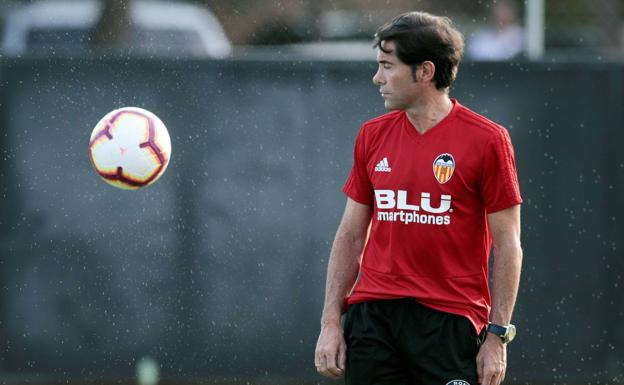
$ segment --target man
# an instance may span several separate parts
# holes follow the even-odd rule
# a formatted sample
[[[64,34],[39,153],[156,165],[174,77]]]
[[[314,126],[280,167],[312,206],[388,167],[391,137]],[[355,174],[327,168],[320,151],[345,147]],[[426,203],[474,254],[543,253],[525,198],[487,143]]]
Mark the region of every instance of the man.
[[[506,344],[516,335],[511,319],[519,282],[522,254],[520,246],[520,195],[512,146],[506,130],[449,98],[448,91],[455,78],[464,46],[462,35],[454,29],[449,19],[420,12],[411,12],[397,17],[377,31],[375,38],[378,66],[373,82],[378,85],[388,113],[365,123],[356,139],[353,168],[343,190],[348,197],[345,211],[337,232],[329,259],[325,302],[315,356],[315,365],[319,373],[332,378],[344,376],[348,385],[484,384],[497,385],[504,379],[506,367]],[[494,249],[491,298],[488,286],[488,259],[492,244]],[[340,320],[344,308],[348,308],[343,330]]]
[[[500,61],[512,59],[522,54],[525,48],[525,32],[520,19],[520,14],[517,3],[512,0],[499,0],[491,5],[490,10],[490,25],[479,29],[473,33],[467,45],[467,54],[471,59],[487,61]]]

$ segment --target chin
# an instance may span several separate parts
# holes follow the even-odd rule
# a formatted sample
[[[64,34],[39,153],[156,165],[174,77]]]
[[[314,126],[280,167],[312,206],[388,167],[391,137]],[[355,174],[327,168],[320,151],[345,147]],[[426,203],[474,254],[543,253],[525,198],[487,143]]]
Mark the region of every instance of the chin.
[[[385,109],[389,111],[393,110],[397,110],[401,109],[400,107],[394,104],[387,102],[385,102],[384,105]]]

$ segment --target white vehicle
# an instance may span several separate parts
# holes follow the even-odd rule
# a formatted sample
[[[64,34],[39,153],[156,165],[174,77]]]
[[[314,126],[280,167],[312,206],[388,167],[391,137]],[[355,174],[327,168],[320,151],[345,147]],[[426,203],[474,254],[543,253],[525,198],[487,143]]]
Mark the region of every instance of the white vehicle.
[[[124,52],[138,56],[223,58],[230,55],[232,48],[220,23],[211,11],[205,7],[191,3],[137,0],[132,0],[130,4],[129,14],[131,29],[128,39],[123,45]],[[91,50],[92,31],[99,19],[103,9],[103,2],[95,0],[45,0],[8,9],[5,15],[5,28],[3,36],[1,53],[8,57],[17,57],[25,55],[77,54]]]

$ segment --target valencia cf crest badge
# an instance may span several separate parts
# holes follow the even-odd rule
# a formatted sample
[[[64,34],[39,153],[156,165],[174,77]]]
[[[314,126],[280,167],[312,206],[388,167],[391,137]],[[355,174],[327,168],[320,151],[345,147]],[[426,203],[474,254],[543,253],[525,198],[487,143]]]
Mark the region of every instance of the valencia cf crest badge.
[[[433,163],[433,172],[435,177],[440,184],[444,184],[450,180],[453,174],[455,166],[455,161],[453,157],[450,153],[443,153],[436,158]]]

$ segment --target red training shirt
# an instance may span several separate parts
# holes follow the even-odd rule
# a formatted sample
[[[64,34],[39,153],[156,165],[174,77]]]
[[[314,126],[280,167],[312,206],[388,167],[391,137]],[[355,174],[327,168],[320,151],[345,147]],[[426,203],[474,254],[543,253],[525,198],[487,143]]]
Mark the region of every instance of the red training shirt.
[[[492,242],[487,223],[487,215],[521,203],[521,199],[512,145],[507,131],[501,126],[468,109],[452,99],[453,107],[448,116],[423,134],[419,134],[409,121],[404,111],[393,111],[366,122],[359,133],[355,143],[353,167],[343,189],[344,193],[353,200],[373,207],[371,230],[363,254],[358,280],[346,301],[351,304],[372,300],[410,297],[431,308],[468,317],[478,333],[487,325],[491,303],[488,285],[488,261]]]

